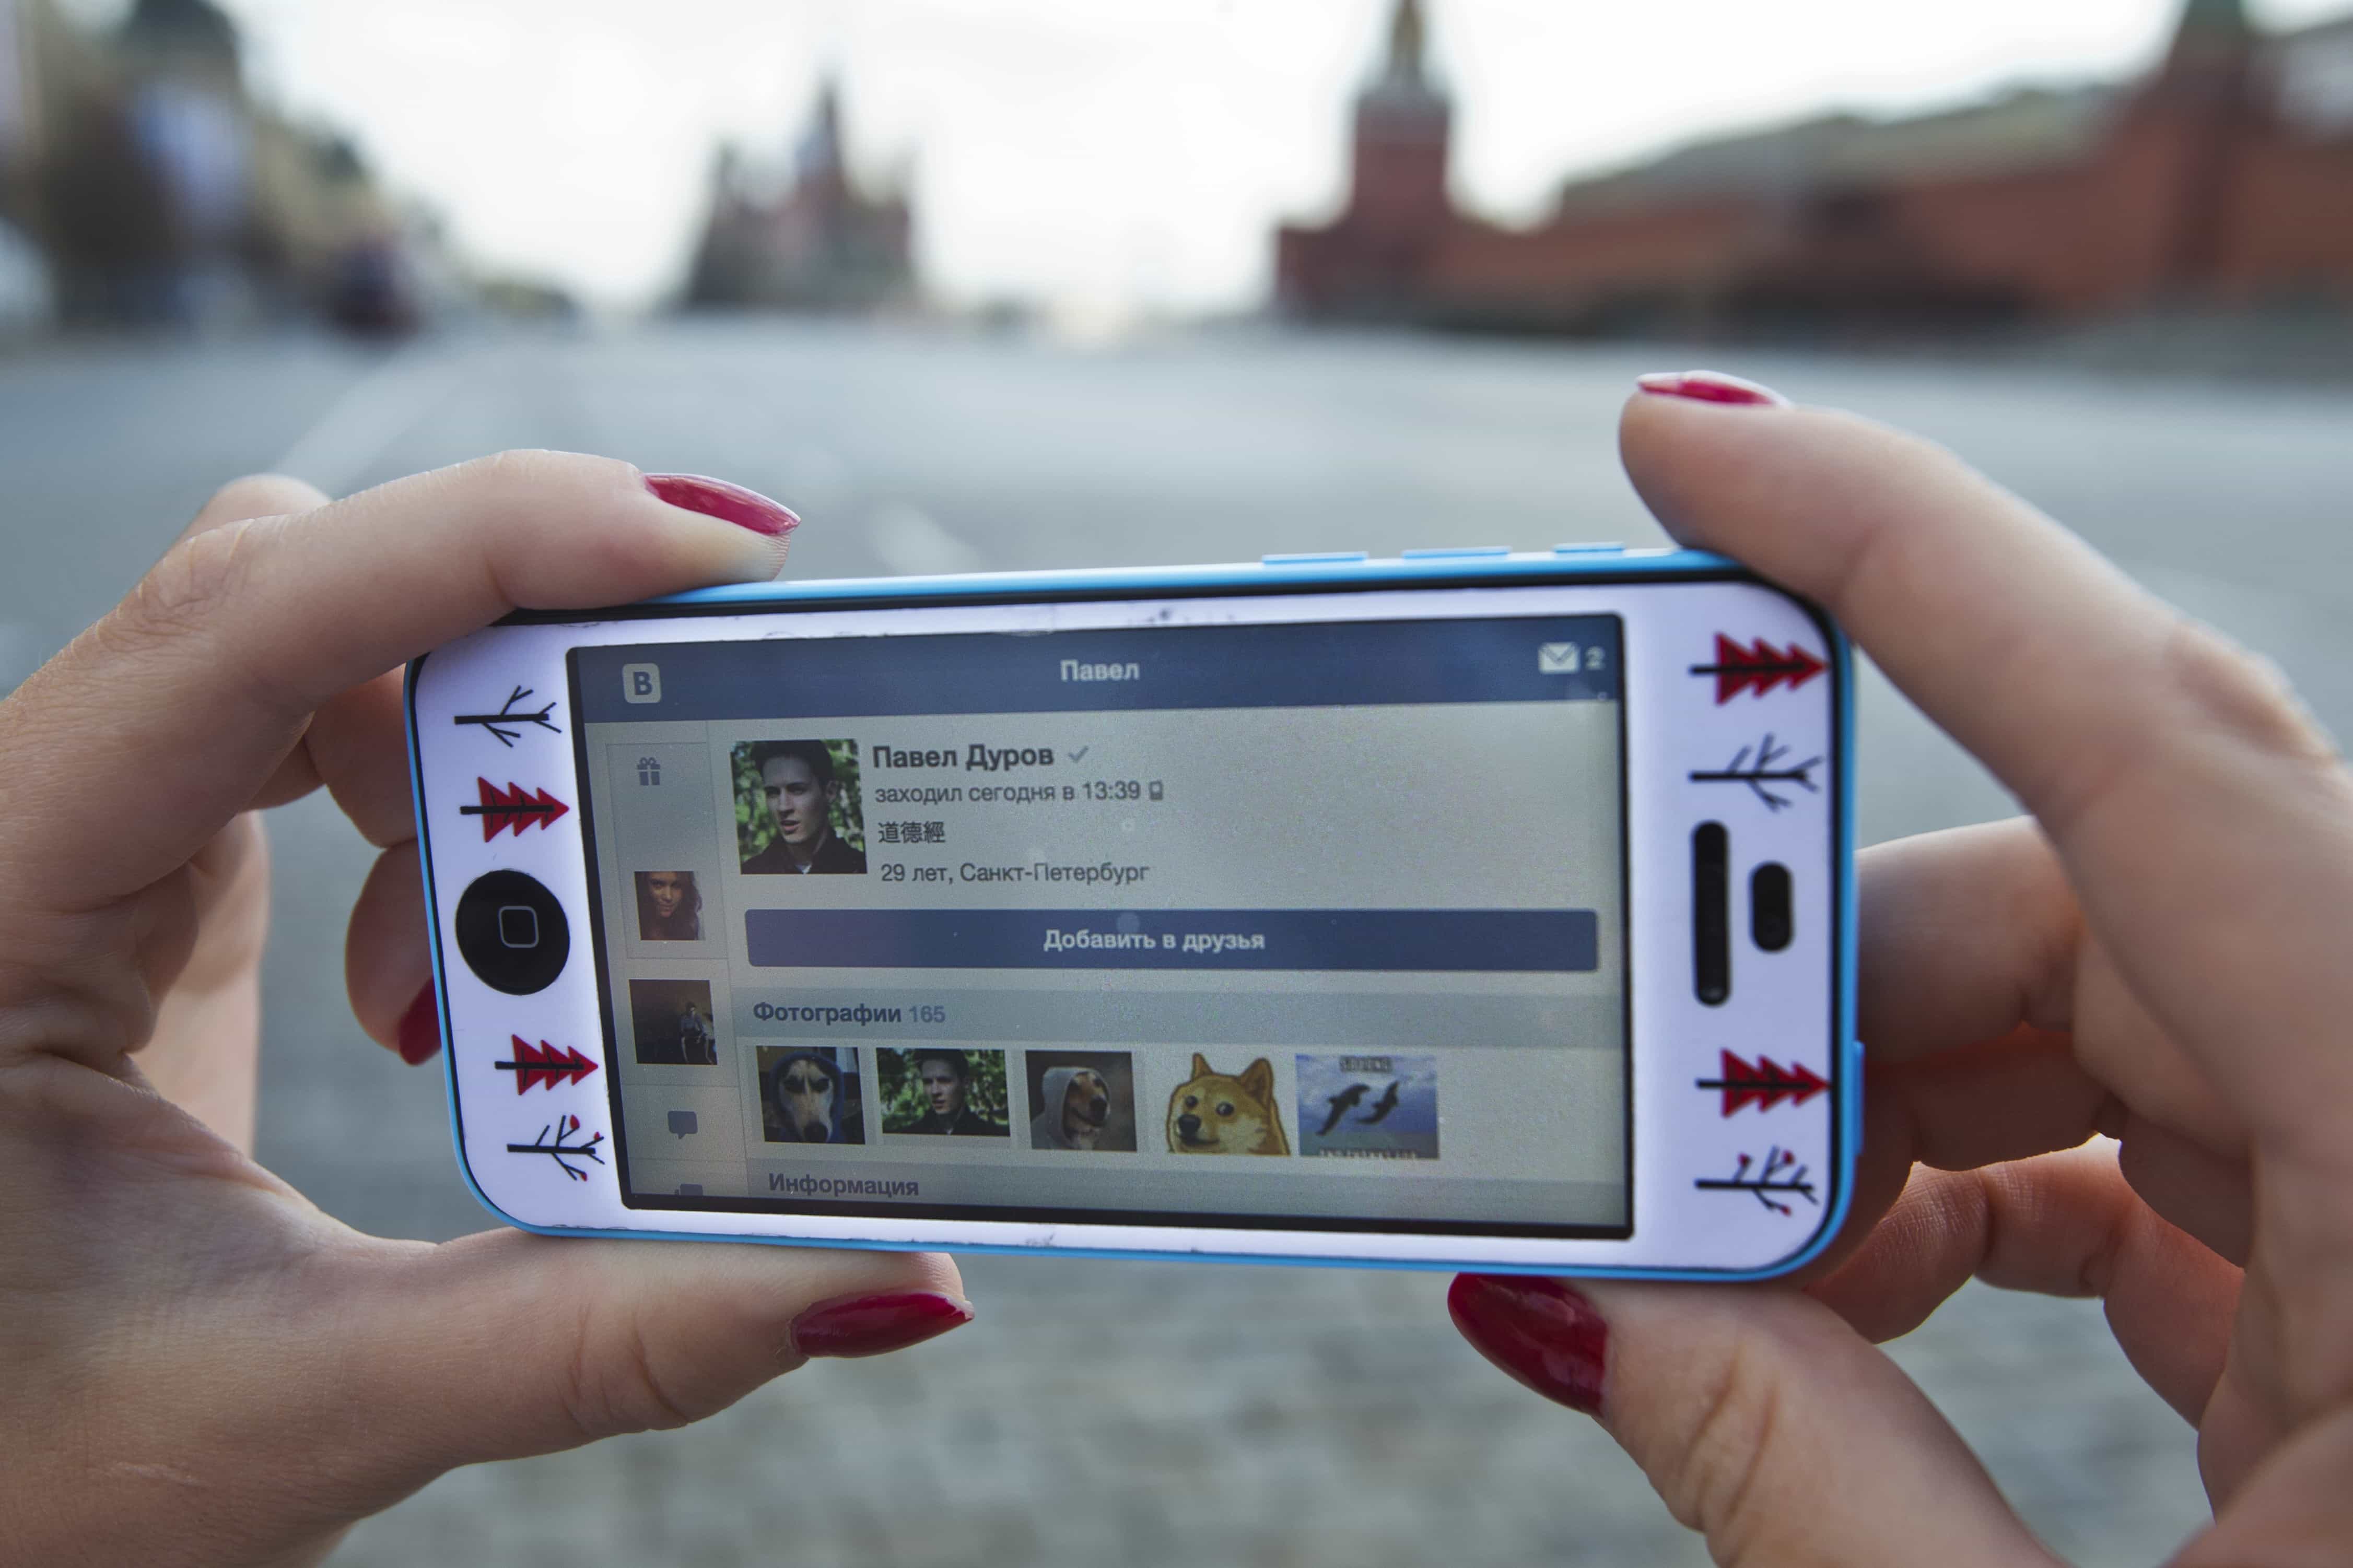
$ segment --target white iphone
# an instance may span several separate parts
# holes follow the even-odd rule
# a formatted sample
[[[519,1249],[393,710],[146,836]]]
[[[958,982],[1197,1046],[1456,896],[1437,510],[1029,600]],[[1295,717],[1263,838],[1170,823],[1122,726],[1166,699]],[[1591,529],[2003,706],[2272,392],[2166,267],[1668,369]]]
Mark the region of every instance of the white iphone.
[[[459,1157],[483,1202],[516,1226],[554,1233],[1731,1279],[1787,1271],[1824,1247],[1845,1210],[1860,1128],[1852,1008],[1850,673],[1844,641],[1821,612],[1716,556],[1567,545],[1546,554],[1465,550],[1270,558],[1255,565],[766,584],[589,613],[522,615],[417,660],[408,679],[414,779]]]

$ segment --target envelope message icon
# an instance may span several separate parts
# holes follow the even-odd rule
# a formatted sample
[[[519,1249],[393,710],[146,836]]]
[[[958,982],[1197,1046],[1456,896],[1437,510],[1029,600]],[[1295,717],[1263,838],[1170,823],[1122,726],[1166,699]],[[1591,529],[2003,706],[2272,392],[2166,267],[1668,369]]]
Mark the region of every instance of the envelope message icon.
[[[1538,651],[1538,670],[1542,675],[1567,675],[1578,673],[1580,668],[1578,644],[1560,642],[1540,644]]]

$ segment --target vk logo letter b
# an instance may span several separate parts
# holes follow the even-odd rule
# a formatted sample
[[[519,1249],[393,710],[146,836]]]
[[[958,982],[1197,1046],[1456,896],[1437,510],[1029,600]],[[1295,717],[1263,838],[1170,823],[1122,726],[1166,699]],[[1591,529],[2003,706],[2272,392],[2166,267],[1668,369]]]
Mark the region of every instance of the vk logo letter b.
[[[635,704],[659,703],[661,699],[660,672],[658,664],[644,663],[623,665],[621,671],[625,701]]]

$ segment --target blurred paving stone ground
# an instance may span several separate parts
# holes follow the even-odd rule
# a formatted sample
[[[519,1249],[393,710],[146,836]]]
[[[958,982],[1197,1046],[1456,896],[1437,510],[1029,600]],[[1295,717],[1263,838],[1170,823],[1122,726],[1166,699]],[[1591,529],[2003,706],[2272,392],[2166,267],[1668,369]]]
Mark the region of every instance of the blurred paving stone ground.
[[[803,324],[719,322],[613,337],[420,344],[392,362],[300,341],[207,350],[106,345],[0,361],[0,463],[16,498],[6,525],[17,568],[0,587],[0,658],[27,668],[101,610],[153,559],[215,482],[294,450],[333,491],[502,447],[559,445],[744,481],[794,502],[809,520],[793,556],[801,575],[1253,557],[1265,550],[1657,537],[1616,468],[1609,430],[1630,377],[1692,354],[1387,339],[1208,338],[1081,354],[1022,342]],[[521,1568],[660,1565],[1342,1565],[1699,1564],[1706,1560],[1598,1429],[1494,1374],[1446,1326],[1440,1276],[985,1258],[965,1264],[981,1319],[943,1342],[876,1361],[815,1365],[699,1427],[452,1475],[352,1534],[334,1568],[491,1563]],[[1741,354],[1733,365],[1808,400],[1845,404],[1932,435],[2074,524],[2152,586],[2277,658],[2340,735],[2353,716],[2353,538],[2342,525],[2353,483],[2352,398],[2007,370]],[[2205,1515],[2186,1428],[2124,1364],[2096,1306],[1969,1289],[1894,1349],[2055,1550],[2095,1568],[2157,1563]],[[410,1071],[358,1036],[342,993],[342,924],[373,854],[322,801],[274,813],[280,896],[269,975],[261,1156],[333,1214],[381,1234],[443,1237],[487,1224],[455,1174],[438,1073]],[[1864,840],[2006,814],[2006,798],[1874,675],[1862,684]]]
[[[1504,1381],[1451,1335],[1437,1277],[981,1259],[966,1270],[983,1318],[944,1341],[896,1358],[813,1366],[689,1434],[622,1438],[580,1454],[458,1474],[354,1534],[337,1568],[377,1568],[446,1560],[509,1563],[857,1564],[1251,1565],[1601,1564],[1682,1568],[1708,1561],[1599,1429]],[[2129,1378],[2093,1309],[1972,1290],[1899,1349],[2052,1543],[2087,1565],[2154,1564],[2196,1523],[2201,1512],[2180,1422]]]

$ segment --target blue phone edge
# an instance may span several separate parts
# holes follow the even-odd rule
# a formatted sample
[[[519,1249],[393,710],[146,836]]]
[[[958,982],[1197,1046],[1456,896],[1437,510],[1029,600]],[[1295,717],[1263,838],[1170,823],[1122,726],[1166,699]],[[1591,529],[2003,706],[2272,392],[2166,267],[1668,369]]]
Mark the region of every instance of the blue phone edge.
[[[1268,556],[1257,563],[1173,567],[1112,568],[730,584],[663,596],[622,608],[644,614],[660,606],[802,605],[1024,594],[1140,595],[1223,587],[1259,591],[1279,584],[1423,587],[1629,577],[1741,576],[1789,594],[1727,557],[1688,549],[1634,552],[1613,547],[1564,546],[1545,556],[1472,549],[1377,560],[1355,551]],[[1861,1144],[1863,1047],[1854,1032],[1857,931],[1853,826],[1854,707],[1851,646],[1841,629],[1819,606],[1792,594],[1823,629],[1837,686],[1838,880],[1836,1034],[1840,1042],[1836,1197],[1814,1235],[1783,1259],[1758,1269],[1732,1270],[1594,1267],[1571,1269],[1539,1264],[1477,1264],[1475,1272],[1712,1283],[1757,1282],[1787,1276],[1819,1258],[1839,1236],[1850,1213]],[[518,1220],[491,1203],[472,1176],[460,1136],[438,918],[428,909],[428,934],[452,1148],[465,1187],[486,1212],[509,1227],[548,1237],[698,1242],[720,1240],[778,1246],[902,1252],[946,1250],[913,1243],[538,1226]],[[1229,1254],[1200,1250],[1064,1247],[974,1243],[955,1246],[956,1253],[1447,1272],[1465,1266],[1445,1261]],[[406,667],[404,691],[412,793],[424,885],[431,902],[431,871],[414,697],[422,654]],[[607,613],[588,610],[533,613],[533,621],[593,622]]]

